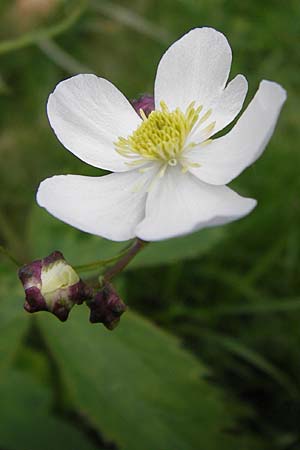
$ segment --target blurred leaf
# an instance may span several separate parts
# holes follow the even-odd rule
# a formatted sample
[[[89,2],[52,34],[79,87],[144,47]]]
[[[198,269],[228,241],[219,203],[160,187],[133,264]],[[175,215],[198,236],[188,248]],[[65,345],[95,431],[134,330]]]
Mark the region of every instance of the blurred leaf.
[[[55,249],[61,250],[72,265],[89,263],[97,259],[105,259],[114,256],[128,244],[125,243],[114,242],[84,233],[55,219],[42,209],[35,206],[33,209],[29,225],[28,239],[34,249],[34,257],[42,257],[49,253]],[[197,256],[204,254],[212,248],[215,244],[219,243],[226,231],[222,228],[214,228],[201,231],[187,236],[149,244],[131,263],[128,268],[136,268],[166,264],[170,264],[185,259],[191,259]]]
[[[276,300],[270,299],[263,299],[252,304],[227,304],[223,306],[207,308],[203,308],[200,310],[196,310],[189,309],[190,314],[194,317],[198,317],[200,318],[206,315],[209,317],[228,315],[242,315],[271,314],[281,312],[294,312],[300,310],[300,297],[294,298],[284,298]]]
[[[145,320],[133,313],[127,313],[118,328],[112,333],[99,326],[92,326],[87,323],[87,311],[78,308],[67,323],[63,325],[48,316],[40,314],[39,323],[50,348],[61,371],[63,380],[76,407],[88,415],[90,422],[108,438],[116,442],[122,450],[149,450],[158,449],[187,450],[199,450],[199,441],[202,448],[208,450],[233,449],[231,439],[222,431],[231,425],[232,420],[229,407],[224,402],[219,392],[202,379],[206,372],[197,360],[181,348],[177,340],[153,326]]]
[[[96,259],[104,259],[113,256],[121,250],[127,243],[118,243],[106,240],[99,237],[87,234],[79,231],[70,226],[65,224],[54,218],[44,210],[34,205],[29,222],[28,240],[34,250],[34,258],[42,257],[53,251],[54,249],[58,249],[63,252],[64,256],[74,265],[87,263]]]
[[[2,254],[5,258],[6,259],[10,261],[16,268],[17,266],[18,268],[19,264],[15,258],[7,248],[0,245],[0,254]]]
[[[121,5],[101,0],[91,0],[91,6],[94,11],[98,12],[111,19],[123,25],[133,29],[135,31],[152,39],[156,41],[167,45],[174,40],[171,34],[163,27],[161,27],[156,24],[149,21],[144,17],[136,13],[135,11]]]
[[[50,412],[51,406],[51,396],[49,391],[38,383],[28,375],[17,371],[8,371],[5,377],[0,380],[0,396],[1,400],[0,411],[0,447],[11,450],[53,450],[54,447],[57,450],[96,450],[77,429],[69,424],[61,418],[55,416]]]
[[[232,354],[241,358],[266,374],[278,383],[281,387],[285,389],[293,399],[295,398],[300,399],[300,391],[298,387],[288,375],[279,368],[275,366],[263,356],[236,339],[220,334],[204,330],[201,334],[209,340],[212,340],[216,342]]]
[[[70,28],[76,22],[83,12],[87,4],[87,0],[77,0],[73,6],[69,14],[62,18],[57,22],[48,26],[49,27],[43,27],[29,31],[18,37],[6,40],[0,41],[0,54],[2,54],[21,49],[30,45],[35,44],[44,39],[51,38],[56,36],[64,32]]]
[[[44,39],[38,42],[38,46],[41,50],[50,60],[67,73],[71,75],[75,75],[79,73],[91,73],[94,71],[86,66],[76,59],[73,55],[68,53],[55,42],[51,39]]]
[[[0,73],[0,95],[9,95],[10,93],[10,89],[4,79]]]
[[[136,267],[153,266],[163,264],[171,264],[186,259],[191,259],[206,253],[224,237],[226,231],[222,228],[213,228],[211,229],[207,229],[185,236],[164,241],[152,243],[141,252],[133,261],[130,267],[134,268]]]
[[[0,331],[0,372],[11,363],[18,350],[21,342],[28,328],[29,322],[29,316],[23,311],[23,301],[24,293],[16,273],[13,271],[9,271],[5,266],[0,264]]]

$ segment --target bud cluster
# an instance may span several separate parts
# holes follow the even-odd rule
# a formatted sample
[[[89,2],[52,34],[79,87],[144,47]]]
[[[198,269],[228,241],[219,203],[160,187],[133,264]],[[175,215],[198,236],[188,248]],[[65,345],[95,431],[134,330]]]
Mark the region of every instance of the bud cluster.
[[[87,303],[90,309],[90,323],[103,323],[107,329],[113,330],[118,324],[120,320],[120,316],[125,312],[126,306],[110,283],[105,283],[102,289],[90,300]]]
[[[90,321],[93,323],[103,323],[105,327],[111,330],[117,325],[123,312],[127,308],[110,283],[105,283],[99,291],[95,291],[82,281],[76,272],[66,261],[62,253],[58,251],[55,251],[45,258],[34,261],[24,266],[19,269],[19,277],[23,285],[25,292],[25,299],[24,308],[27,312],[32,313],[40,311],[48,311],[54,314],[59,320],[63,321],[67,320],[69,313],[75,304],[79,305],[86,302],[90,309]]]

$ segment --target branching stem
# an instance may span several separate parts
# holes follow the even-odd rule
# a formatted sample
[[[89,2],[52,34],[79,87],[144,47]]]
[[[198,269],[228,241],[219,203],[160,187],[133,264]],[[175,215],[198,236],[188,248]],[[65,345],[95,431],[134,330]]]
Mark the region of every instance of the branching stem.
[[[114,265],[106,271],[103,278],[105,282],[109,281],[115,276],[122,271],[141,250],[148,244],[147,242],[137,238],[133,244],[124,255],[124,256],[119,259],[116,263],[115,265]]]
[[[79,272],[83,272],[92,271],[97,269],[106,267],[112,265],[101,277],[102,282],[109,281],[116,275],[124,269],[131,261],[148,243],[148,242],[142,240],[137,238],[136,240],[115,256],[107,259],[95,261],[87,264],[82,265],[74,266],[74,269]],[[111,264],[116,263],[113,265]]]

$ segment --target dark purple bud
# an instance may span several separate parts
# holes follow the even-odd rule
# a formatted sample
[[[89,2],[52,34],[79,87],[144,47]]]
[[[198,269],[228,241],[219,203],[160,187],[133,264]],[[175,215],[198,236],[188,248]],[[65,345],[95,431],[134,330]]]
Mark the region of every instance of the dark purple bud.
[[[24,305],[25,310],[31,313],[42,311],[50,311],[62,321],[67,320],[70,311],[75,304],[80,304],[84,301],[92,297],[92,291],[79,277],[75,271],[65,260],[61,252],[55,251],[45,258],[31,263],[20,268],[19,271],[19,277],[24,287],[26,297]]]
[[[143,95],[137,99],[132,100],[132,104],[137,113],[140,115],[141,108],[147,117],[151,114],[150,113],[155,109],[154,101],[154,97],[148,94]]]
[[[102,289],[97,293],[93,299],[87,302],[90,309],[90,323],[103,323],[106,328],[113,330],[118,324],[120,320],[120,316],[123,314],[126,309],[126,306],[119,296],[110,283],[106,283]]]

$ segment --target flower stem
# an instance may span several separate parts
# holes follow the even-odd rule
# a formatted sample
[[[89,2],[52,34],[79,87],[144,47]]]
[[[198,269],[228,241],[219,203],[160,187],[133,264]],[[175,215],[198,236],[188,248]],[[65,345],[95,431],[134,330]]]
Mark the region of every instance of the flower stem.
[[[104,267],[113,263],[117,261],[125,255],[126,255],[128,251],[132,246],[132,244],[129,245],[131,246],[126,246],[126,248],[124,249],[118,254],[117,255],[107,259],[99,260],[89,263],[81,265],[74,266],[75,271],[83,272],[90,271],[94,270],[98,268]]]
[[[110,281],[110,280],[124,269],[131,261],[148,243],[148,242],[142,240],[137,238],[133,244],[121,258],[117,261],[115,265],[114,265],[106,271],[102,279],[106,282]]]

